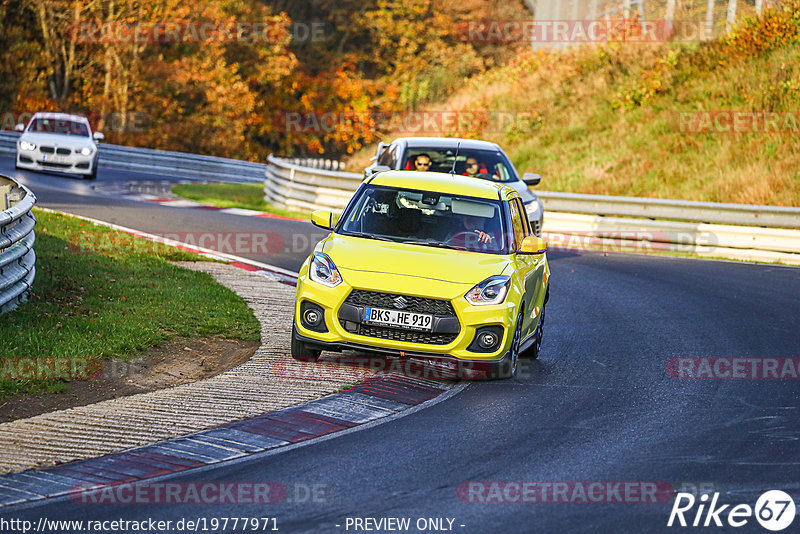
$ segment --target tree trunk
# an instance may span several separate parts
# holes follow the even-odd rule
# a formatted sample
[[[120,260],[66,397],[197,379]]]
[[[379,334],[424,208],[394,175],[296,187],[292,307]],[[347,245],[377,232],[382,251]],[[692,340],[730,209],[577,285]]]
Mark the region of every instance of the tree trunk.
[[[735,24],[736,20],[737,6],[737,0],[729,0],[727,13],[726,26],[726,32],[729,32]]]
[[[665,19],[668,23],[673,23],[674,19],[676,7],[676,0],[667,0]]]
[[[707,8],[705,24],[705,39],[710,40],[713,36],[714,12],[714,8],[715,0],[708,0],[707,4]]]

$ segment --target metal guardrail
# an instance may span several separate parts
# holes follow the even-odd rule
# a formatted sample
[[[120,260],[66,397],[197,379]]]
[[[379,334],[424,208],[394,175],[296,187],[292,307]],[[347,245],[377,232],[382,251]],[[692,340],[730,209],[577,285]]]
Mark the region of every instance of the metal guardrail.
[[[260,163],[186,153],[125,146],[101,143],[99,149],[99,164],[101,168],[107,168],[137,171],[168,176],[228,182],[244,182],[261,183],[267,166]],[[16,132],[0,131],[0,153],[16,154],[16,142],[20,134]]]
[[[551,211],[634,217],[748,226],[757,226],[787,228],[800,228],[800,208],[792,207],[749,205],[633,197],[592,195],[543,191],[537,191],[537,195],[542,199],[545,211]]]
[[[321,209],[342,210],[352,195],[364,178],[362,174],[317,169],[300,166],[270,154],[266,168],[264,193],[266,202],[288,209],[310,210]]]
[[[31,191],[10,178],[0,176],[0,247],[0,314],[13,310],[27,299],[35,277],[35,254],[33,247],[35,238],[34,229],[36,221],[31,211],[36,199]]]
[[[692,254],[701,256],[800,264],[800,208],[717,203],[646,198],[590,195],[543,191],[535,191],[544,203],[544,232],[559,239],[554,245],[583,249],[594,249],[599,246],[639,243],[634,249],[648,251],[648,243],[656,244],[651,250]],[[281,207],[308,210],[321,209],[342,210],[364,177],[360,174],[320,170],[299,165],[270,155],[265,176],[265,201]]]

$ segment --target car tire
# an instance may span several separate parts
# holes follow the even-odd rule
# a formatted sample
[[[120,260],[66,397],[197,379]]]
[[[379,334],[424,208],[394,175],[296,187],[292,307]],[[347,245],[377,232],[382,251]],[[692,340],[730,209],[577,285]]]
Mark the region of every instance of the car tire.
[[[543,335],[543,329],[545,321],[546,311],[546,306],[549,300],[549,287],[548,287],[542,309],[542,312],[534,336],[534,341],[532,345],[521,354],[522,357],[533,360],[538,359],[540,353]]]
[[[294,360],[304,362],[313,363],[317,361],[321,355],[321,351],[319,350],[309,348],[307,344],[296,338],[296,331],[294,326],[292,330],[291,351],[291,355]]]
[[[534,340],[530,347],[528,347],[520,356],[532,360],[538,359],[540,353],[543,334],[543,328],[545,320],[546,311],[546,307],[543,307],[541,315],[539,319],[539,323],[534,334]]]
[[[519,350],[521,342],[523,315],[522,310],[518,315],[512,340],[511,347],[507,356],[502,362],[491,362],[488,377],[490,379],[509,379],[514,377],[517,371],[520,354]]]
[[[85,176],[86,179],[92,180],[96,180],[98,171],[97,170],[97,166],[95,165],[92,170],[90,174],[86,175]]]

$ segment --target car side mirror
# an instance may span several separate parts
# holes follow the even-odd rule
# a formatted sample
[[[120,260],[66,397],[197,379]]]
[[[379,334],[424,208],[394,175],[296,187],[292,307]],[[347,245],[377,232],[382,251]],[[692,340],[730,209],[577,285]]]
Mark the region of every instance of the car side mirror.
[[[388,146],[385,142],[380,142],[375,155],[370,158],[369,162],[375,161],[379,158],[383,151]]]
[[[526,185],[533,186],[538,185],[541,181],[541,175],[534,173],[525,173],[523,177],[523,181]]]
[[[371,169],[372,174],[376,174],[382,172],[390,171],[392,169],[388,166],[384,165],[376,165]]]
[[[547,245],[543,239],[535,236],[529,236],[524,238],[518,252],[521,254],[529,254],[533,255],[546,253]]]
[[[94,140],[98,141],[102,141],[105,138],[103,133],[99,132],[94,132],[93,136]]]
[[[333,228],[333,216],[332,212],[325,210],[317,210],[311,213],[311,221],[314,225],[323,229],[327,229],[329,230]]]
[[[22,123],[19,123],[15,125],[14,130],[18,132],[23,132],[25,127],[24,126]]]

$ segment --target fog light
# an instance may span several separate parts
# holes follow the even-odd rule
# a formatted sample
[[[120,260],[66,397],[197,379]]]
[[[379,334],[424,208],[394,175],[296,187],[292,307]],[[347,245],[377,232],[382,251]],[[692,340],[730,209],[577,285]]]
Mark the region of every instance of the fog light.
[[[469,351],[479,353],[492,353],[498,351],[504,338],[504,328],[499,325],[492,325],[488,326],[483,326],[476,329],[475,336],[467,349]]]
[[[483,332],[478,338],[478,343],[481,348],[486,349],[491,349],[496,345],[498,341],[498,337],[494,333],[490,332]]]
[[[312,309],[307,309],[304,315],[304,319],[306,323],[310,326],[318,326],[322,319],[322,314],[317,311],[318,310]]]

